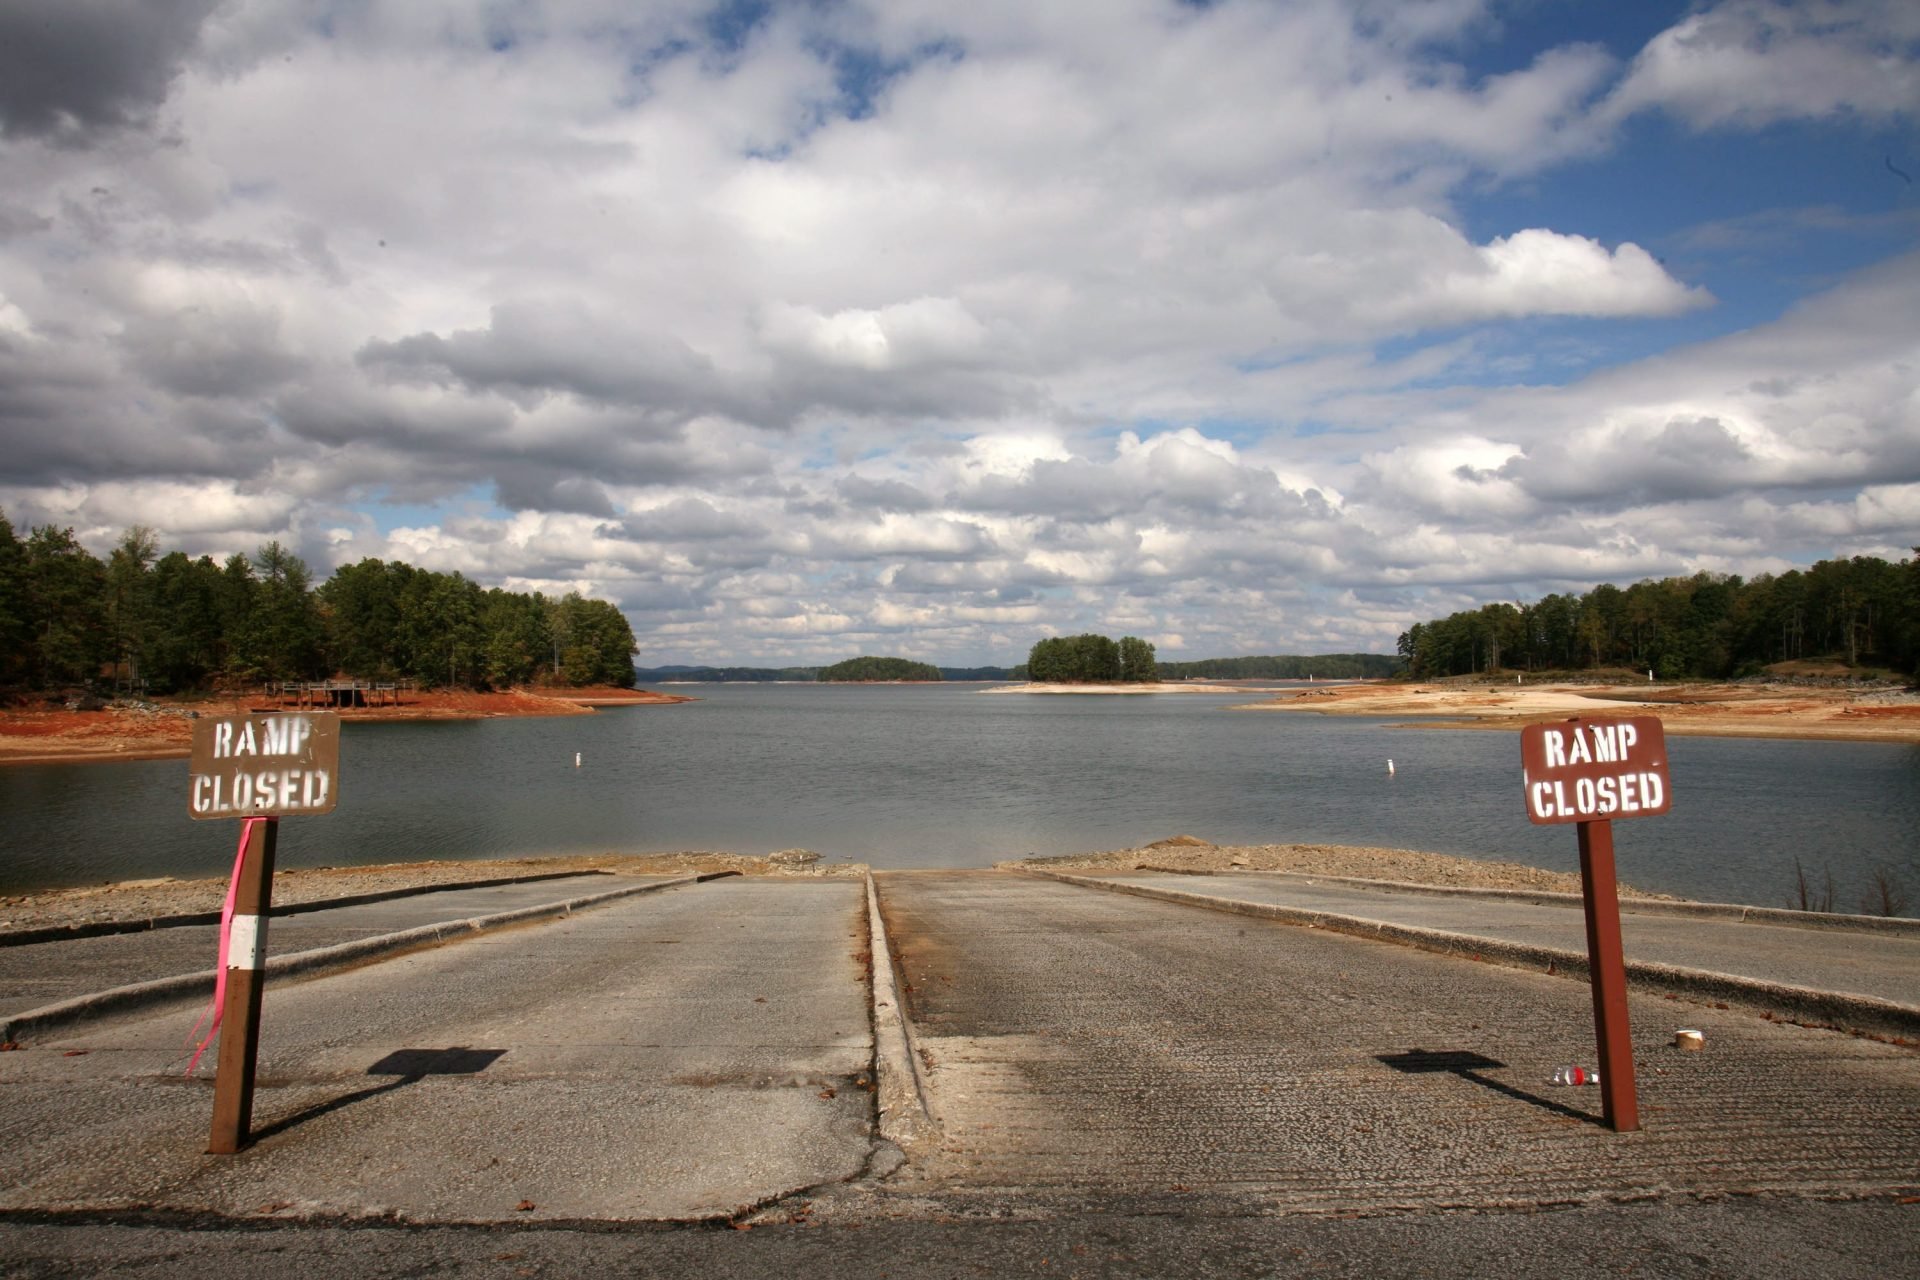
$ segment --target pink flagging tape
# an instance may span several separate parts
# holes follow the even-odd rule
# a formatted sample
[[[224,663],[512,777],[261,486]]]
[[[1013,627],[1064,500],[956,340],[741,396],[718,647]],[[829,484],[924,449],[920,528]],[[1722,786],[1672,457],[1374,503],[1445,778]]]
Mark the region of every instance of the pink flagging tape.
[[[185,1072],[190,1078],[202,1055],[213,1041],[221,1025],[224,1009],[232,929],[240,875],[250,836],[255,824],[266,820],[261,818],[249,818],[244,821],[221,917],[218,939],[215,990],[207,1010],[203,1012],[188,1034],[189,1042],[200,1029],[201,1023],[210,1019],[205,1036],[194,1050]]]

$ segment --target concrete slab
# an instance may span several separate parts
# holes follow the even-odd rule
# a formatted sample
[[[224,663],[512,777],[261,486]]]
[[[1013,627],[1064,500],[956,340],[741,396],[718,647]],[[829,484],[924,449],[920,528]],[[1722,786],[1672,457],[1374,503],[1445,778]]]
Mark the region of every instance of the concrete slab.
[[[1640,913],[1622,908],[1622,936],[1627,959],[1652,962],[1920,1005],[1920,935],[1805,928],[1751,921]],[[1196,876],[1135,873],[1097,877],[1119,883],[1163,887],[1572,950],[1585,953],[1584,917],[1578,907],[1466,896],[1443,897],[1356,888],[1352,885],[1257,873]]]
[[[1825,1196],[1912,1192],[1920,1181],[1920,1057],[1912,1049],[1644,996],[1631,1001],[1644,1131],[1622,1136],[1600,1127],[1598,1091],[1549,1086],[1556,1065],[1592,1061],[1591,1002],[1577,983],[1365,940],[1008,874],[911,872],[875,876],[946,1135],[942,1148],[898,1179],[898,1192],[950,1204],[1020,1192],[1033,1203],[1097,1205],[1119,1195],[1153,1212],[1340,1212],[1565,1204],[1651,1196],[1776,1191]],[[1706,1031],[1706,1051],[1681,1054],[1667,1042],[1680,1024]]]
[[[231,1158],[202,1155],[211,1108],[210,1065],[192,1082],[179,1077],[191,1015],[179,1012],[113,1021],[0,1056],[0,1139],[13,1158],[0,1209],[163,1207],[241,1215],[330,1213],[444,1221],[694,1218],[729,1214],[798,1189],[857,1175],[869,1158],[872,1115],[863,886],[857,881],[791,883],[734,879],[635,899],[561,921],[513,929],[322,979],[268,988],[253,1148]]]
[[[66,999],[137,982],[213,969],[217,952],[218,926],[197,925],[0,947],[0,1020]],[[448,921],[459,920],[647,884],[663,883],[673,877],[592,875],[476,888],[462,888],[272,918],[267,931],[268,955],[279,956]]]

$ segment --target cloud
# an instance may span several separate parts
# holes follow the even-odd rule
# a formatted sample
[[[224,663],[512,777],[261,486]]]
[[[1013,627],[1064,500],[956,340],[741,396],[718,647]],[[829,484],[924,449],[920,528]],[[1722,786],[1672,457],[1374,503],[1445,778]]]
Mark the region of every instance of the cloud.
[[[0,134],[76,143],[97,132],[145,123],[162,103],[203,22],[219,0],[146,0],[131,6],[106,0],[16,0],[0,9]]]
[[[1669,111],[1697,129],[1762,126],[1780,121],[1854,115],[1883,121],[1920,113],[1920,70],[1914,63],[1920,48],[1920,17],[1912,5],[1896,0],[1827,0],[1731,0],[1689,16],[1652,39],[1634,61],[1627,77],[1611,92],[1603,115],[1617,119],[1652,107]]]
[[[1708,566],[1751,572],[1834,551],[1900,545],[1920,470],[1911,338],[1920,273],[1909,256],[1818,285],[1827,292],[1712,343],[1677,341],[1716,306],[1708,287],[1652,256],[1663,224],[1633,200],[1572,213],[1527,197],[1633,137],[1630,117],[1665,110],[1701,129],[1910,119],[1915,25],[1902,6],[1723,4],[1681,14],[1628,65],[1591,40],[1518,52],[1497,43],[1503,11],[1480,3],[865,3],[728,9],[700,0],[108,6],[33,2],[0,15],[0,493],[14,523],[71,522],[101,548],[128,522],[215,553],[278,537],[325,567],[363,555],[395,556],[533,590],[589,590],[628,608],[655,658],[829,660],[871,641],[946,660],[1016,659],[1043,630],[1127,629],[1215,652],[1391,645],[1397,625],[1471,597]],[[1789,254],[1808,226],[1897,237],[1905,222],[1837,200],[1832,208],[1718,217],[1692,240]],[[1583,376],[1594,346],[1670,349]]]
[[[484,329],[456,331],[448,335],[421,333],[391,341],[371,341],[356,354],[357,362],[377,375],[400,381],[429,381],[531,401],[550,393],[568,393],[586,400],[662,410],[691,417],[714,392],[713,364],[671,333],[651,330],[611,313],[596,314],[578,301],[505,302],[492,308],[490,324]]]
[[[1612,316],[1673,314],[1712,302],[1705,290],[1687,287],[1674,280],[1647,252],[1633,243],[1622,244],[1611,252],[1590,238],[1531,227],[1478,248],[1476,270],[1449,274],[1439,286],[1441,294],[1467,316],[1569,315]]]

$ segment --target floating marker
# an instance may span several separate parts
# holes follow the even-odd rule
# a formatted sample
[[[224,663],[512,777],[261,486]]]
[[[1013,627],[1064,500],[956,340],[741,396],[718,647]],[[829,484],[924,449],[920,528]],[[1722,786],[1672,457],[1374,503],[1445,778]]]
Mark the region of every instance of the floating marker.
[[[1391,777],[1395,775],[1395,768],[1393,760],[1390,757],[1387,761],[1387,771]]]
[[[576,752],[575,759],[575,767],[577,768],[581,767],[582,757],[580,752]]]

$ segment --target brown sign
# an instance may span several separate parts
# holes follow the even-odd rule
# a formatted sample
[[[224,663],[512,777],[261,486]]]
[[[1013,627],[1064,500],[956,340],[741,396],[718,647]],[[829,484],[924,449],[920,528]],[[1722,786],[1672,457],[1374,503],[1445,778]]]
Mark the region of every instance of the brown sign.
[[[1582,718],[1555,724],[1531,724],[1522,730],[1523,783],[1528,817],[1538,825],[1654,816],[1667,813],[1672,805],[1662,721],[1653,716],[1616,719]]]
[[[288,712],[202,718],[195,723],[190,770],[190,815],[198,819],[326,814],[336,806],[338,790],[339,716],[324,712]]]

